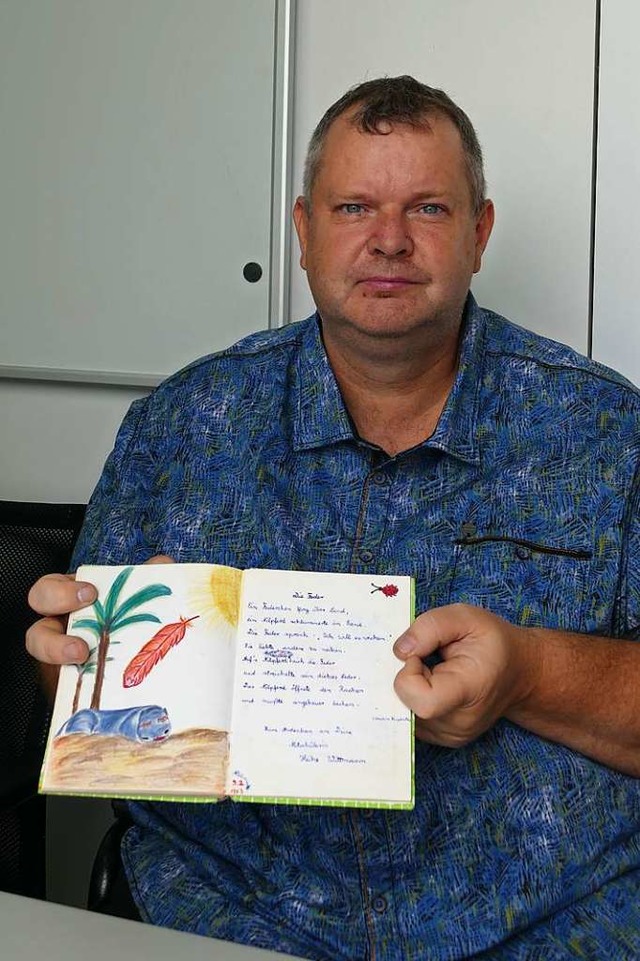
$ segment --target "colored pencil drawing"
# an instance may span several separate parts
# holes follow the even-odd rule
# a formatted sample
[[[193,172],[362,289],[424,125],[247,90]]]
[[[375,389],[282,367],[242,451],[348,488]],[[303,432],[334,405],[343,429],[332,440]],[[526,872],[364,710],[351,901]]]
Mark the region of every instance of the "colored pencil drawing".
[[[248,780],[241,771],[235,770],[231,779],[231,785],[229,789],[229,796],[237,796],[245,794],[249,790],[251,786]]]
[[[146,705],[110,710],[98,710],[87,708],[76,711],[65,723],[55,737],[65,736],[76,733],[121,736],[138,742],[166,740],[171,731],[171,725],[166,708],[155,705]]]
[[[128,664],[123,673],[122,683],[125,688],[137,686],[147,677],[150,672],[166,655],[169,651],[183,640],[187,629],[199,615],[195,615],[190,618],[181,617],[178,622],[165,625],[147,642]]]
[[[97,644],[90,648],[88,659],[82,664],[77,666],[78,675],[72,708],[72,716],[78,710],[84,676],[93,674],[95,678],[90,706],[94,710],[100,710],[102,692],[107,662],[111,660],[108,654],[111,645],[120,643],[113,640],[113,635],[126,626],[141,623],[160,623],[160,618],[152,612],[143,612],[133,613],[136,609],[162,596],[166,596],[172,593],[170,587],[159,583],[149,585],[139,590],[122,602],[118,603],[124,587],[134,567],[127,567],[122,570],[115,579],[106,596],[104,603],[97,599],[92,606],[94,617],[82,618],[74,621],[74,629],[83,628],[96,635]]]
[[[129,782],[139,784],[142,777],[150,795],[182,784],[186,793],[223,794],[228,752],[228,731],[220,727],[193,725],[176,730],[171,719],[172,708],[140,697],[140,702],[127,707],[114,706],[114,679],[119,678],[120,689],[143,688],[156,666],[181,644],[199,618],[227,629],[213,634],[231,637],[238,621],[240,581],[235,572],[223,567],[207,571],[206,580],[190,580],[191,589],[199,584],[199,613],[172,618],[163,624],[167,609],[153,602],[173,594],[171,587],[158,581],[138,588],[126,596],[127,585],[134,567],[122,568],[104,594],[104,599],[94,602],[90,614],[74,620],[72,629],[95,637],[87,662],[78,666],[70,716],[59,726],[52,741],[50,768],[53,789],[75,789],[99,793],[101,785],[116,786],[125,793]],[[146,640],[138,628],[146,624],[161,626]],[[83,685],[89,675],[95,678],[88,705]],[[112,635],[135,624],[121,639]],[[170,701],[172,688],[165,691]],[[105,697],[110,706],[102,707]],[[111,679],[105,687],[105,676]]]
[[[242,580],[242,571],[237,569],[215,564],[203,578],[196,581],[191,592],[191,598],[196,608],[201,610],[206,621],[213,628],[234,633],[238,625],[240,609],[240,599]]]
[[[98,795],[102,792],[110,794],[157,797],[166,794],[176,795],[183,791],[195,800],[198,795],[213,797],[224,795],[229,746],[227,732],[201,728],[192,728],[168,736],[162,740],[142,741],[115,735],[73,733],[55,740],[50,761],[49,790],[81,794]]]

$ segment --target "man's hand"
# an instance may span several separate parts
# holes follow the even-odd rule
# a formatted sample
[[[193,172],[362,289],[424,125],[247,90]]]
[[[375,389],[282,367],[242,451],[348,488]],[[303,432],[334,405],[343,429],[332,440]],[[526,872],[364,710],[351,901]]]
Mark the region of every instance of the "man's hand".
[[[26,633],[26,646],[31,655],[39,661],[49,665],[58,665],[72,663],[82,663],[88,657],[88,646],[80,637],[66,635],[66,622],[69,614],[93,603],[98,595],[94,585],[76,580],[74,575],[50,574],[42,577],[34,584],[29,593],[29,603],[33,610],[45,616],[34,623]],[[147,563],[171,563],[172,559],[164,555],[158,555],[150,559]]]
[[[394,653],[406,663],[396,677],[395,688],[399,697],[416,714],[416,734],[421,740],[448,747],[459,747],[477,738],[517,703],[525,698],[534,681],[526,629],[517,627],[482,609],[461,603],[431,610],[419,616],[395,644]],[[438,650],[443,660],[431,669],[423,664],[422,659]]]
[[[502,716],[546,739],[560,743],[595,760],[632,776],[640,778],[640,642],[533,627],[518,627],[485,610],[468,605],[458,604],[426,611],[397,641],[393,652],[406,663],[396,677],[395,688],[401,700],[415,712],[417,737],[441,746],[458,747],[476,739]],[[443,660],[430,671],[420,659],[438,651]]]

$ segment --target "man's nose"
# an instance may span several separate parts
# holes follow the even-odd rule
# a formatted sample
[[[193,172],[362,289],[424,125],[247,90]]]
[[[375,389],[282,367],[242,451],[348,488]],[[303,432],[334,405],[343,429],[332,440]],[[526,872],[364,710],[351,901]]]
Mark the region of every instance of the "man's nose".
[[[400,257],[410,255],[413,251],[413,242],[410,232],[409,225],[403,213],[387,213],[379,212],[374,220],[368,243],[369,253],[373,255],[382,255],[388,257]]]

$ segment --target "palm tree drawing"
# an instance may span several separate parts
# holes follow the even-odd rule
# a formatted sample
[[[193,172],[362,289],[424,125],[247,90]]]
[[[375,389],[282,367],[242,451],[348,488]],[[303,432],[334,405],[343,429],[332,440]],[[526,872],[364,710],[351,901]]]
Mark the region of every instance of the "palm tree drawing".
[[[97,649],[97,645],[89,649],[89,654],[87,659],[84,663],[75,665],[78,672],[72,707],[72,715],[78,711],[82,686],[85,675],[95,674],[96,666],[96,661],[95,656]]]
[[[149,585],[140,589],[119,604],[121,593],[134,567],[127,567],[120,572],[111,586],[103,603],[97,599],[92,606],[96,617],[82,618],[74,623],[74,627],[83,627],[96,635],[97,643],[90,651],[87,661],[79,666],[73,705],[73,713],[78,709],[81,687],[85,675],[95,674],[95,679],[90,708],[98,710],[100,706],[106,663],[111,659],[108,655],[110,645],[120,643],[112,640],[112,635],[126,626],[137,623],[160,623],[160,619],[154,614],[147,612],[132,613],[138,608],[159,597],[169,595],[173,592],[168,586],[158,583]]]

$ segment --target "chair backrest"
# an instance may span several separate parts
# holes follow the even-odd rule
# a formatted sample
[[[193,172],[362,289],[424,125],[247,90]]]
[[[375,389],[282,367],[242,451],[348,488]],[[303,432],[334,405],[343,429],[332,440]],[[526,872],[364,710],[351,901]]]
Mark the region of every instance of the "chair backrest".
[[[28,608],[27,597],[29,588],[43,573],[67,571],[73,547],[84,517],[85,505],[33,503],[0,501],[0,611],[2,668],[0,672],[0,889],[38,897],[44,897],[45,879],[44,857],[45,801],[36,795],[37,781],[46,738],[49,709],[39,684],[37,665],[24,649],[24,633],[37,616]]]

